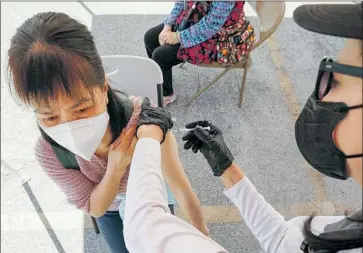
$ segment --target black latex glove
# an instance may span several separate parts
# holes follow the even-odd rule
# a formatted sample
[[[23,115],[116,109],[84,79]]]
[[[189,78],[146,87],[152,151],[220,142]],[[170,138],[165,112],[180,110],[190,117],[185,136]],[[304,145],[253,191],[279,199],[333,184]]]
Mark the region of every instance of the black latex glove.
[[[164,142],[166,134],[167,134],[168,130],[172,128],[173,126],[173,122],[171,118],[171,114],[160,107],[152,107],[149,99],[148,98],[144,98],[142,104],[142,109],[139,120],[136,130],[136,138],[137,136],[137,131],[140,126],[150,124],[157,125],[162,129],[163,133],[163,138],[161,142],[162,143]]]
[[[186,142],[183,148],[187,150],[191,149],[196,154],[199,150],[208,162],[214,172],[214,176],[221,176],[226,169],[231,166],[234,160],[234,157],[225,143],[222,132],[219,128],[211,124],[206,121],[198,121],[186,125],[186,128],[190,129],[197,126],[206,127],[210,126],[210,130],[197,129],[189,132],[182,137],[182,140]]]

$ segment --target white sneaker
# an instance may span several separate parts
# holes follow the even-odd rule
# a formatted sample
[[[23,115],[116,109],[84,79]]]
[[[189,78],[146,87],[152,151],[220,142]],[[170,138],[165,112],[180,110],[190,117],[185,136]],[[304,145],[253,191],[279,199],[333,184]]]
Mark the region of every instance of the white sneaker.
[[[164,96],[164,107],[174,102],[175,102],[176,98],[176,94],[174,93],[169,96]]]

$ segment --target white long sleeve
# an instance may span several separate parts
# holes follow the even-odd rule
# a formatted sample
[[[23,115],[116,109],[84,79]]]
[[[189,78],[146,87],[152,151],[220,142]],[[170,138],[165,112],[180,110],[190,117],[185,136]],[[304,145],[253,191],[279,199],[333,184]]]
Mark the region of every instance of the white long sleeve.
[[[282,239],[286,234],[289,226],[284,219],[284,217],[276,211],[271,205],[267,203],[262,195],[258,193],[253,185],[246,176],[241,181],[225,192],[225,194],[238,208],[246,224],[251,230],[261,245],[262,249],[266,252],[270,252],[277,253]]]
[[[164,182],[161,171],[161,157],[160,144],[154,139],[144,138],[139,140],[135,148],[133,159],[131,165],[127,189],[124,224],[124,235],[127,248],[132,253],[186,253],[226,253],[226,250],[189,224],[175,216],[171,215],[167,205],[167,196]]]
[[[242,180],[226,191],[225,190],[225,195],[237,206],[244,221],[259,242],[264,252],[271,253],[280,253],[303,252],[300,248],[300,246],[304,238],[301,229],[302,226],[307,217],[298,216],[288,221],[285,221],[283,216],[274,209],[271,205],[267,203],[263,196],[259,194],[253,184],[245,176]],[[345,218],[341,216],[318,216],[313,219],[312,226],[313,230],[318,234],[323,232],[326,225],[333,223]],[[355,253],[362,252],[362,248],[350,250],[340,251],[346,253]]]

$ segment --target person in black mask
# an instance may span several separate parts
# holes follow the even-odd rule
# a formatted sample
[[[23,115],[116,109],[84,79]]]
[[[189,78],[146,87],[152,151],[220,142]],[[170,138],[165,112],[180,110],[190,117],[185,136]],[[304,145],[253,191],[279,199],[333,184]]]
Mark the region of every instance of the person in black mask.
[[[330,177],[344,180],[350,177],[362,186],[362,78],[363,74],[362,61],[363,24],[362,15],[362,3],[356,4],[302,5],[294,11],[294,19],[296,23],[305,29],[324,34],[348,38],[344,47],[338,54],[335,61],[330,58],[324,58],[320,63],[314,91],[308,100],[296,122],[295,131],[297,145],[303,156],[313,168]],[[346,217],[298,217],[286,222],[282,216],[272,208],[258,192],[234,161],[234,157],[225,143],[221,130],[216,126],[205,121],[189,123],[186,127],[191,129],[197,126],[210,127],[209,131],[198,128],[187,133],[183,138],[185,142],[184,149],[191,149],[194,153],[201,152],[211,167],[215,176],[220,176],[227,189],[225,193],[234,203],[238,208],[246,224],[256,236],[265,252],[309,252],[320,253],[343,252],[362,252],[362,209]]]

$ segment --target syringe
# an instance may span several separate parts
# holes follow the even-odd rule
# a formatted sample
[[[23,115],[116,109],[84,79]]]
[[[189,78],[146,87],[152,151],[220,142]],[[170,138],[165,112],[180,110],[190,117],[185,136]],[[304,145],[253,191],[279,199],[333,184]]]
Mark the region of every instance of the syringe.
[[[208,131],[210,130],[210,126],[206,127],[196,126],[196,127],[188,129],[189,128],[182,128],[174,129],[170,130],[174,133],[183,132],[193,131],[199,128],[200,129],[206,130]]]

